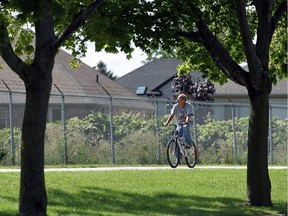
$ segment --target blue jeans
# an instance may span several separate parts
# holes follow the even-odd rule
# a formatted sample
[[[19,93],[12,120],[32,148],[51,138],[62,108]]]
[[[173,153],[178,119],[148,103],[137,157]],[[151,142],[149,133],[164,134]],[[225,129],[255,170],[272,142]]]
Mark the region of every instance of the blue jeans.
[[[192,127],[192,122],[190,121],[187,125],[179,124],[177,124],[177,130],[179,131],[178,133],[178,137],[182,137],[182,136],[184,137],[187,144],[190,145],[192,144],[192,141],[190,131],[190,127]]]

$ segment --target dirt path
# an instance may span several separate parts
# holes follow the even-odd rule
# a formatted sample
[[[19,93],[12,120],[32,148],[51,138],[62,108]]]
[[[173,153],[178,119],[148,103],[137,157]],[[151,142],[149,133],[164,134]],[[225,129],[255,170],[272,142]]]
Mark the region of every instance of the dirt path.
[[[71,171],[75,172],[78,171],[84,172],[82,171],[106,171],[125,170],[161,170],[174,169],[168,166],[138,166],[132,167],[134,166],[125,167],[119,166],[121,167],[105,167],[85,168],[45,168],[45,172],[56,172]],[[197,169],[247,169],[247,167],[245,166],[197,166],[196,164],[196,167],[190,170]],[[0,172],[20,172],[20,169],[12,169],[6,168],[8,169],[0,169]],[[288,166],[269,166],[269,169],[284,169],[288,170]],[[191,169],[186,166],[180,166],[175,169]]]

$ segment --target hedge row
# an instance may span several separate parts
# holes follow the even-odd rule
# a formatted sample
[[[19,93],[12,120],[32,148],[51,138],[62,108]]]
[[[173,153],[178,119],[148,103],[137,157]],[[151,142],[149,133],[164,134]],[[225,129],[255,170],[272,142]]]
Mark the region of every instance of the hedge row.
[[[59,122],[47,124],[45,143],[45,165],[64,164],[64,155],[67,155],[67,162],[71,164],[112,164],[113,154],[116,164],[166,164],[166,144],[170,137],[172,127],[159,127],[156,134],[155,120],[139,114],[135,115],[128,113],[113,116],[113,128],[114,148],[111,147],[111,138],[109,116],[103,114],[99,112],[93,112],[83,119],[73,118],[68,120],[66,124],[67,132],[66,136],[67,142],[67,147],[65,148],[63,140],[64,140],[63,125]],[[232,120],[224,121],[216,121],[208,117],[202,125],[196,124],[196,135],[192,129],[193,136],[197,138],[197,143],[199,155],[199,163],[206,164],[246,164],[247,154],[247,142],[248,122],[248,118],[240,118],[236,119],[235,128],[235,134],[232,125]],[[272,159],[274,164],[287,164],[287,120],[279,120],[273,117],[272,124],[273,137]],[[11,154],[10,129],[2,129],[0,132],[0,160],[3,165],[7,165],[11,164]],[[15,154],[15,160],[16,164],[20,164],[20,140],[21,132],[19,128],[15,128],[14,132]],[[160,118],[158,122],[163,122],[164,118]],[[63,152],[67,149],[67,153]]]

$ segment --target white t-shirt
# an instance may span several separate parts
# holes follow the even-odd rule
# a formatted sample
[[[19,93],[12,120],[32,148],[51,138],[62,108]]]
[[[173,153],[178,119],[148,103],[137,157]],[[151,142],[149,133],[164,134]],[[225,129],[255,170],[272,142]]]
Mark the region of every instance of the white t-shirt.
[[[187,116],[189,115],[193,115],[192,109],[192,105],[189,103],[187,101],[185,105],[182,109],[178,104],[177,102],[174,106],[173,106],[171,110],[171,114],[175,114],[174,115],[176,118],[176,122],[179,124],[183,124],[183,122],[185,122]]]

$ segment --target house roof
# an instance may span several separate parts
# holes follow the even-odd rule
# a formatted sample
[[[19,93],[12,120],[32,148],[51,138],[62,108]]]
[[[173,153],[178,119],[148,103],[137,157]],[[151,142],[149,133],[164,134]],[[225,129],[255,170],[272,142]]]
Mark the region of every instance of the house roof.
[[[136,98],[137,96],[109,78],[85,64],[83,62],[80,67],[73,69],[70,67],[69,63],[72,58],[67,52],[60,50],[55,59],[55,62],[53,70],[53,84],[51,94],[50,103],[59,103],[60,100],[52,96],[55,95],[59,95],[60,93],[57,87],[66,95],[72,95],[66,99],[65,102],[70,103],[95,103],[108,104],[109,102],[107,92],[113,97],[117,98]],[[0,93],[7,90],[5,84],[10,88],[12,92],[25,92],[24,82],[18,77],[18,75],[11,70],[0,56],[0,62],[3,62],[3,67],[0,71]],[[120,99],[113,102],[119,105],[133,108],[138,107],[145,107],[145,105],[134,102],[131,99],[128,105],[126,101],[120,101]],[[25,97],[19,97],[21,98],[14,97],[14,102],[23,103]],[[71,97],[75,95],[79,97]],[[96,81],[98,78],[98,84]]]
[[[53,83],[57,85],[60,90],[65,94],[81,95],[108,96],[102,86],[104,86],[111,96],[135,97],[135,94],[131,93],[121,86],[112,80],[105,76],[99,72],[93,69],[84,63],[81,63],[80,67],[73,69],[70,67],[69,63],[72,58],[66,51],[60,50],[56,57],[54,66],[53,71]],[[2,59],[0,56],[0,61],[3,62],[3,69],[0,69],[0,77],[9,87],[13,91],[25,92],[23,81],[19,78],[17,74],[12,71]],[[0,82],[0,90],[7,90],[7,89],[3,82]],[[51,93],[60,93],[53,85]],[[99,85],[96,81],[96,76],[98,76]]]
[[[217,83],[214,84],[216,91],[214,96],[216,97],[218,96],[229,95],[233,95],[237,96],[242,95],[248,95],[248,93],[246,87],[239,85],[230,80],[228,82],[223,85],[221,85]],[[279,81],[278,80],[277,84],[272,86],[272,90],[270,96],[274,97],[281,96],[279,97],[286,96],[287,98],[287,79],[283,79]],[[243,66],[243,68],[244,70],[249,71],[247,65]]]
[[[70,59],[71,61],[71,56],[67,53],[61,50],[56,59],[53,73],[54,79],[53,79],[55,84],[60,87],[61,90],[65,92],[77,94],[78,93],[82,94],[87,95],[108,96],[104,89],[104,87],[111,96],[131,97],[135,97],[135,94],[133,94],[109,78],[105,76],[99,72],[93,69],[84,63],[78,68],[72,69],[69,64]],[[98,83],[95,81],[98,80]]]
[[[117,79],[116,82],[127,89],[133,93],[135,93],[138,86],[146,86],[149,91],[155,91],[165,83],[173,79],[173,78],[177,73],[177,66],[181,64],[182,62],[178,60],[174,59],[155,59],[123,76]],[[193,73],[193,76],[197,77],[201,73]]]
[[[138,86],[145,86],[152,91],[160,87],[168,81],[171,81],[177,73],[176,67],[182,63],[182,61],[174,59],[156,59],[138,68],[123,76],[116,80],[116,82],[129,90],[134,93]],[[222,97],[227,95],[242,96],[248,96],[247,89],[243,86],[239,85],[230,80],[223,85],[216,83],[214,85],[216,91],[214,95],[216,97]],[[271,96],[280,95],[287,97],[287,79],[283,79],[278,82],[277,85],[272,88]],[[191,72],[192,80],[196,80],[197,77],[201,78],[201,72]],[[244,69],[248,71],[248,67],[245,65]]]

